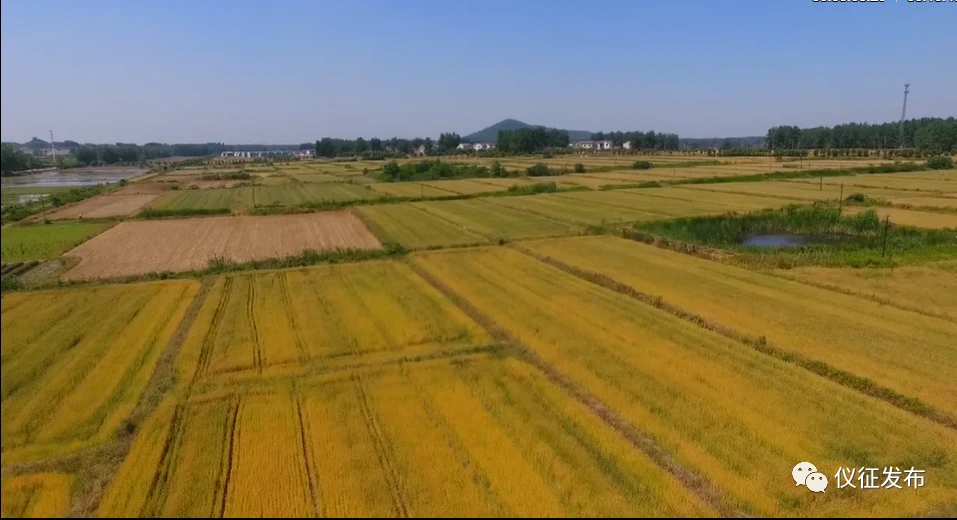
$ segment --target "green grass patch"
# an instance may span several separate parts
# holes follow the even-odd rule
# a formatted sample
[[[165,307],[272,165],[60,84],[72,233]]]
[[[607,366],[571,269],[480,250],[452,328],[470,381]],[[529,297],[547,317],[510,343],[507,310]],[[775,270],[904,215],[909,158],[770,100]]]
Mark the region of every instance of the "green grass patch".
[[[957,247],[951,230],[934,230],[892,225],[885,227],[885,222],[872,210],[850,215],[842,213],[837,205],[818,202],[809,206],[791,205],[779,210],[766,210],[743,215],[728,215],[680,218],[666,221],[655,221],[636,224],[633,229],[690,244],[729,250],[736,253],[735,261],[762,267],[788,268],[807,265],[863,267],[870,266],[887,266],[957,258]],[[816,243],[806,245],[762,247],[742,245],[748,235],[778,233],[802,235],[814,238]]]
[[[5,227],[0,232],[0,257],[3,263],[48,259],[56,257],[109,227],[110,223],[72,222],[11,226]]]

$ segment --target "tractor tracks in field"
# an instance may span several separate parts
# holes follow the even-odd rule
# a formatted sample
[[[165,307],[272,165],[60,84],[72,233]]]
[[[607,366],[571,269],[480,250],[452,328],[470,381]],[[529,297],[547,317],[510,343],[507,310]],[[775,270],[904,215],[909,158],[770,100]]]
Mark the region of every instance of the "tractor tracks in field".
[[[832,366],[828,364],[776,346],[768,342],[765,336],[756,337],[715,322],[663,300],[663,298],[646,293],[626,284],[619,282],[606,275],[576,267],[549,256],[540,254],[514,243],[510,247],[537,260],[578,278],[623,295],[642,303],[659,309],[683,320],[733,340],[768,356],[796,366],[863,394],[880,400],[907,412],[932,421],[953,430],[957,430],[957,418],[950,415],[916,398],[904,395],[890,388],[882,386],[869,379]]]
[[[517,357],[536,367],[552,382],[596,415],[607,425],[675,479],[704,503],[713,508],[725,517],[744,517],[749,515],[726,501],[724,495],[707,478],[681,463],[653,439],[633,426],[625,419],[607,406],[597,397],[568,378],[490,317],[427,270],[414,262],[408,262],[412,270],[440,292],[491,335],[497,342],[514,348]]]

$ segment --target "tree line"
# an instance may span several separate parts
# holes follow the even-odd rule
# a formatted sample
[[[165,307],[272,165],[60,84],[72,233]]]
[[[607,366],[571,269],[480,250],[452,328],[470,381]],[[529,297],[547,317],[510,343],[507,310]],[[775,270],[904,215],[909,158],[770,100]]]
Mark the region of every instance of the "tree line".
[[[528,127],[515,130],[498,130],[496,148],[502,154],[522,154],[539,153],[552,148],[563,148],[569,145],[568,131],[551,128],[537,127]]]
[[[424,145],[424,152],[429,155],[432,151],[435,143],[431,138],[424,138],[404,139],[400,138],[382,139],[375,137],[367,140],[361,137],[354,140],[326,137],[316,141],[315,146],[315,154],[319,157],[332,158],[342,156],[358,156],[364,158],[379,159],[415,153],[420,147]]]
[[[647,132],[636,131],[626,132],[617,131],[613,132],[598,132],[592,134],[592,140],[611,140],[614,147],[620,147],[629,142],[632,150],[678,150],[680,145],[680,139],[677,134],[665,133],[657,133],[652,130]]]
[[[19,150],[11,144],[3,144],[0,148],[0,175],[5,176],[11,175],[17,172],[49,166],[49,162],[30,154],[25,153]]]
[[[851,123],[826,127],[822,126],[802,129],[796,126],[778,126],[770,128],[767,133],[766,144],[769,149],[886,149],[895,148],[916,149],[933,152],[952,152],[957,150],[957,119],[950,117],[945,119],[941,118],[924,118],[905,120],[903,126],[903,142],[901,138],[901,127],[899,122],[891,122],[879,124]]]

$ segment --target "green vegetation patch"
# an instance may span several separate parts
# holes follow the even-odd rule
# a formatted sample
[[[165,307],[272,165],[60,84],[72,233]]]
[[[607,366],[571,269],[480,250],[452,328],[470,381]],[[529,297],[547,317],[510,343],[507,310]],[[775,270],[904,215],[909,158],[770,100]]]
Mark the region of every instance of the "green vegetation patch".
[[[27,226],[10,226],[3,228],[0,232],[0,250],[3,263],[48,259],[55,257],[83,242],[108,228],[110,223],[65,222],[61,223],[40,224]]]

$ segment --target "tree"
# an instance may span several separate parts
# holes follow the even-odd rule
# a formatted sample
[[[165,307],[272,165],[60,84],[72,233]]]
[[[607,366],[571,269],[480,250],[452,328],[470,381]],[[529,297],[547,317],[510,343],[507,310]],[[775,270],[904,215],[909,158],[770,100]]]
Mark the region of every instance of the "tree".
[[[365,140],[361,137],[356,139],[354,149],[356,153],[360,154],[368,150],[368,145]]]
[[[461,137],[456,133],[452,132],[453,133],[441,133],[438,142],[438,147],[440,152],[447,152],[456,148],[462,141]]]
[[[323,138],[317,142],[316,153],[317,156],[331,158],[336,156],[337,149],[332,139],[327,137],[328,138]]]

